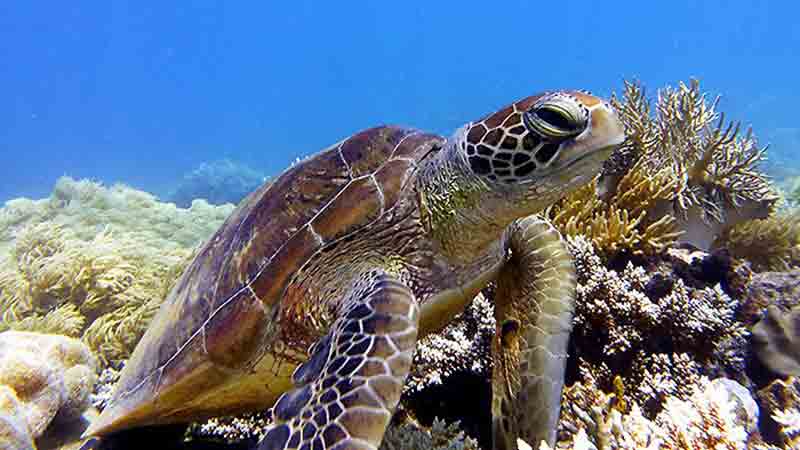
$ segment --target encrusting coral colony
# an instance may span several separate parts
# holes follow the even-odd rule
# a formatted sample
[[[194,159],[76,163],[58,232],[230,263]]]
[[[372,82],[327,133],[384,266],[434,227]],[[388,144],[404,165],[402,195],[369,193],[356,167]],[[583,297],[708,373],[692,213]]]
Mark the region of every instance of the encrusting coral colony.
[[[558,449],[788,449],[800,447],[800,369],[800,216],[783,203],[777,190],[757,166],[766,153],[750,131],[744,132],[717,111],[718,99],[708,100],[696,81],[659,91],[652,101],[638,83],[626,83],[621,97],[612,100],[626,127],[627,139],[594,181],[548,208],[543,214],[561,232],[574,259],[578,283],[576,307],[557,441]],[[198,247],[234,209],[232,205],[214,206],[197,199],[186,210],[131,188],[61,178],[48,200],[11,200],[0,212],[0,443],[32,448],[48,426],[81,416],[89,405],[90,392],[98,409],[117,369],[126,361],[162,301]],[[383,449],[487,449],[491,367],[490,347],[495,328],[491,286],[445,329],[421,340],[400,408],[384,440]],[[188,439],[256,440],[269,414],[221,419],[189,427]],[[475,403],[463,408],[447,408],[462,393],[447,390],[448,385],[478,385]],[[35,388],[23,385],[19,372],[38,376]],[[10,353],[12,345],[46,350]]]

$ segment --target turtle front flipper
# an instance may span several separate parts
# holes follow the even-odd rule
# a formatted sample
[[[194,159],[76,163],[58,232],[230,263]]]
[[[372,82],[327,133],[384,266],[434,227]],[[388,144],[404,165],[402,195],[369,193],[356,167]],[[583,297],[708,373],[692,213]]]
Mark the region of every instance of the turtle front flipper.
[[[409,372],[417,339],[419,310],[411,290],[385,272],[375,271],[363,275],[355,282],[343,302],[337,318],[326,335],[312,346],[310,359],[296,369],[293,375],[296,388],[282,395],[273,408],[274,422],[259,446],[259,450],[318,449],[374,450],[378,448],[391,417],[400,399],[403,384]]]
[[[524,440],[533,448],[538,448],[543,439],[553,446],[558,422],[569,338],[572,322],[576,284],[572,259],[559,234],[548,222],[533,215],[511,224],[509,239],[511,258],[498,276],[495,298],[496,334],[492,347],[494,365],[492,410],[494,450],[517,450],[517,438]]]

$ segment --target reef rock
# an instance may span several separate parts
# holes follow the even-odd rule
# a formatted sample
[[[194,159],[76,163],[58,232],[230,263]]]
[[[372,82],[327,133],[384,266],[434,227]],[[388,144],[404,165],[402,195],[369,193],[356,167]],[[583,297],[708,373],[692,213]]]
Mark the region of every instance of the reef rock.
[[[763,363],[774,372],[783,375],[789,375],[800,376],[800,307],[795,307],[788,311],[782,310],[779,306],[772,305],[767,308],[766,316],[753,327],[753,335],[752,344],[756,354]]]
[[[745,319],[750,326],[762,318],[768,306],[775,305],[786,311],[797,305],[800,305],[800,268],[783,272],[765,272],[753,274],[752,279],[748,284],[746,297],[748,301],[746,306],[749,314]]]
[[[63,336],[26,332],[7,331],[0,334],[0,386],[4,386],[2,392],[4,409],[0,412],[6,429],[19,431],[23,422],[26,432],[34,439],[42,435],[52,423],[68,424],[77,420],[90,405],[90,397],[96,378],[96,362],[88,348],[78,340]]]
[[[238,204],[240,200],[260,186],[266,181],[265,175],[242,164],[226,159],[201,164],[184,176],[176,190],[168,196],[168,200],[175,203],[182,208],[189,208],[195,199],[203,199],[213,205],[221,205],[227,203]]]
[[[793,449],[800,448],[800,378],[790,377],[785,380],[776,380],[758,392],[758,401],[761,407],[762,421],[761,427],[763,436],[765,440]]]

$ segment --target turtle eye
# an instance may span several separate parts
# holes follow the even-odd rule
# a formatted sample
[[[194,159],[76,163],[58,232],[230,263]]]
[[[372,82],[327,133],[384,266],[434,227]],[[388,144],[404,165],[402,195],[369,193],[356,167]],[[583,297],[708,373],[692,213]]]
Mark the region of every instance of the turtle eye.
[[[546,105],[535,110],[535,113],[538,118],[555,128],[562,130],[569,130],[576,127],[572,118],[562,111]]]
[[[577,102],[568,98],[558,97],[546,101],[534,107],[524,114],[524,121],[529,130],[551,139],[559,140],[580,134],[586,128],[587,122],[586,114]]]

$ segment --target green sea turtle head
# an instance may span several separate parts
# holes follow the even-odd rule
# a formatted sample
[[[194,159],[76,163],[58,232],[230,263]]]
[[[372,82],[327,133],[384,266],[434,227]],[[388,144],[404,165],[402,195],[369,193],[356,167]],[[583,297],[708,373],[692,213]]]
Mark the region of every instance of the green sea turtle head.
[[[505,198],[512,198],[516,204],[524,205],[525,213],[534,212],[547,204],[589,181],[599,173],[605,160],[624,140],[624,130],[621,122],[609,104],[601,99],[582,91],[558,91],[525,98],[479,120],[467,124],[457,132],[452,142],[458,154],[464,158],[471,172],[492,190],[502,192]]]

